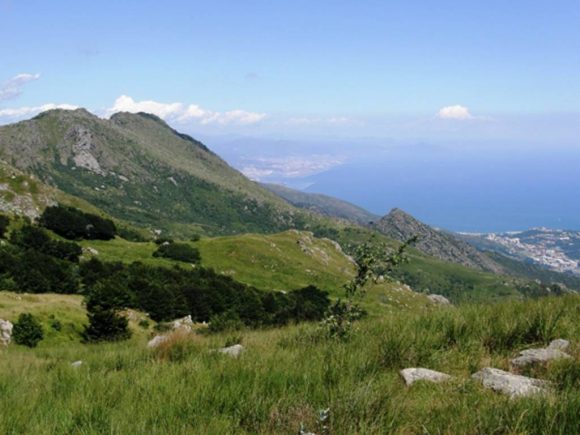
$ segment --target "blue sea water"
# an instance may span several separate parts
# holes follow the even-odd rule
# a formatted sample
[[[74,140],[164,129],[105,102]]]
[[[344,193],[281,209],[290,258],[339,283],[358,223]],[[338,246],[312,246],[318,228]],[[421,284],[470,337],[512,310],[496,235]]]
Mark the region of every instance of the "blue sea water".
[[[416,147],[368,154],[343,165],[309,178],[307,191],[328,194],[353,202],[381,216],[394,207],[398,207],[431,225],[455,231],[476,232],[495,232],[517,230],[540,226],[580,230],[580,150],[492,151],[480,150],[456,152],[442,149]]]

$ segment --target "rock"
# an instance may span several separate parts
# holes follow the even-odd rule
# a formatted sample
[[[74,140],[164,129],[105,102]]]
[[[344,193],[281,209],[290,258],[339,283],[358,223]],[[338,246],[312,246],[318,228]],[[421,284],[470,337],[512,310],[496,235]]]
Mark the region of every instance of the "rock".
[[[86,247],[82,248],[83,255],[92,255],[94,256],[99,255],[99,251],[91,247]]]
[[[71,366],[74,368],[77,368],[81,366],[83,363],[83,361],[79,360],[77,361],[76,361],[72,363],[71,362]]]
[[[522,367],[535,364],[544,364],[550,361],[565,358],[570,358],[572,357],[560,349],[565,349],[569,346],[569,342],[566,340],[559,339],[551,342],[549,346],[545,348],[526,349],[520,352],[518,357],[511,360],[511,365],[514,367]]]
[[[191,315],[189,315],[182,318],[174,320],[170,323],[170,324],[173,330],[182,328],[190,331],[192,328],[193,323]]]
[[[441,295],[435,294],[431,294],[427,296],[430,301],[436,304],[443,305],[451,305],[451,302],[445,297]]]
[[[498,369],[487,367],[472,375],[472,378],[481,381],[484,387],[506,394],[513,398],[516,397],[525,397],[538,394],[544,394],[548,392],[549,382],[537,379],[514,374]]]
[[[555,339],[549,344],[548,349],[554,349],[562,351],[564,351],[570,346],[570,342],[568,340],[562,339]]]
[[[10,321],[6,320],[0,319],[0,344],[6,346],[10,344],[12,335],[13,325]]]
[[[228,355],[235,358],[239,357],[244,350],[243,346],[239,344],[237,344],[232,346],[223,348],[216,350],[220,353]]]
[[[157,347],[166,341],[169,338],[165,335],[158,335],[156,336],[148,342],[147,347],[152,349]]]
[[[415,381],[425,381],[438,383],[439,382],[443,382],[452,379],[450,375],[440,372],[424,368],[407,368],[400,371],[401,376],[403,377],[405,381],[408,386],[412,385]]]

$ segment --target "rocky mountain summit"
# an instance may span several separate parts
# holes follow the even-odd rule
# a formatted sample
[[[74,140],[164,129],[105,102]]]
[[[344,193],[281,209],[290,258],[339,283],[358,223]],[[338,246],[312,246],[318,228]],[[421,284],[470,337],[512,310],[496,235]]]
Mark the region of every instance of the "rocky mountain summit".
[[[496,273],[504,272],[503,268],[489,257],[464,241],[451,234],[433,228],[421,222],[402,210],[395,208],[373,225],[376,230],[396,240],[404,241],[414,236],[419,236],[415,246],[420,251],[443,260],[485,271]]]
[[[0,158],[12,167],[36,177],[41,182],[87,201],[114,217],[140,225],[166,229],[175,229],[182,225],[196,224],[206,232],[216,234],[256,231],[275,231],[294,227],[299,211],[285,201],[245,177],[212,152],[206,146],[187,135],[177,132],[158,117],[148,114],[117,113],[109,119],[100,118],[83,109],[71,110],[58,110],[45,111],[32,119],[0,127]]]

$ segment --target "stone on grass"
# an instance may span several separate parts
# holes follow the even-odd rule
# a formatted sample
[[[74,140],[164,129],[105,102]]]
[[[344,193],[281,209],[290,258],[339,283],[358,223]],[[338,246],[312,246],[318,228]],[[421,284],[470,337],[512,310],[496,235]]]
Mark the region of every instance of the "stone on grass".
[[[537,364],[545,364],[550,361],[560,359],[572,358],[571,356],[562,351],[569,346],[569,342],[566,340],[559,339],[551,342],[549,346],[545,348],[526,349],[520,352],[518,357],[511,360],[511,365],[514,367],[522,367]]]
[[[79,360],[77,361],[76,361],[72,363],[71,362],[71,366],[74,368],[77,368],[81,366],[83,363],[83,361]]]
[[[446,381],[452,378],[450,375],[440,372],[424,368],[407,368],[400,371],[401,376],[403,377],[405,381],[408,386],[412,385],[415,381],[425,381],[437,383]]]
[[[441,295],[435,294],[431,294],[427,296],[430,301],[436,304],[443,305],[451,305],[451,302],[445,297]]]
[[[0,319],[0,345],[2,345],[6,346],[10,344],[12,335],[13,325],[10,321],[6,320]]]
[[[499,392],[506,394],[513,398],[518,397],[525,397],[540,394],[545,394],[548,392],[549,382],[538,379],[517,375],[499,369],[487,367],[472,375],[472,378],[481,381],[484,387]]]
[[[548,348],[550,349],[554,349],[558,350],[563,351],[567,350],[570,345],[570,341],[563,339],[555,339],[549,344]]]
[[[181,328],[189,331],[192,329],[193,321],[191,315],[189,315],[182,318],[177,319],[170,322],[172,329],[179,329]]]
[[[244,350],[243,346],[239,344],[223,348],[216,350],[220,353],[228,355],[235,358],[239,357]]]
[[[148,342],[147,347],[150,348],[155,348],[157,347],[166,341],[169,338],[165,335],[158,335],[156,336]]]

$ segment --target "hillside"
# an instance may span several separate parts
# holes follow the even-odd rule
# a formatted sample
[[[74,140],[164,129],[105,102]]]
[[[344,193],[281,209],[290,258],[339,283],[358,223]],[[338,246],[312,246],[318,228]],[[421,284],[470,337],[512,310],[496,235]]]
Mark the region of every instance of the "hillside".
[[[285,186],[274,184],[262,183],[262,186],[284,199],[296,207],[310,210],[323,215],[343,219],[362,225],[367,225],[371,222],[379,219],[379,216],[375,215],[360,207],[346,201],[326,195],[299,191]]]
[[[412,216],[399,209],[395,208],[373,225],[376,230],[396,240],[402,241],[407,240],[413,236],[419,236],[415,246],[418,250],[445,261],[459,264],[481,270],[496,273],[505,273],[504,268],[486,255],[464,241],[450,234],[435,229],[419,221]]]
[[[197,231],[222,234],[252,231],[270,232],[303,225],[305,217],[285,201],[245,177],[197,141],[174,130],[159,118],[148,114],[117,113],[108,120],[99,118],[83,109],[73,110],[53,110],[45,112],[30,120],[0,127],[0,158],[19,170],[35,175],[38,179],[67,193],[85,200],[113,216],[139,225],[181,233],[193,232],[191,224],[197,225]]]

